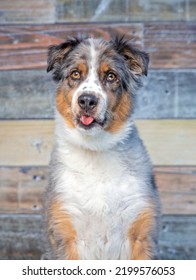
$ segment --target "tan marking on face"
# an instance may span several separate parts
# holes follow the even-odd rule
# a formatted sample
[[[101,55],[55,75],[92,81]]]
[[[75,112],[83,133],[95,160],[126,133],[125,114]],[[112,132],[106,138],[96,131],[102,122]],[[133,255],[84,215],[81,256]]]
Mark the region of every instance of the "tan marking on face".
[[[123,93],[119,101],[117,97],[109,97],[109,112],[110,111],[112,116],[112,120],[110,124],[106,129],[108,131],[114,133],[120,130],[124,125],[127,119],[130,114],[131,108],[132,107],[131,98],[127,92]],[[113,108],[110,109],[110,106],[111,107]]]
[[[108,64],[106,62],[102,62],[100,66],[100,78],[103,79],[105,75],[105,72],[106,74],[109,70],[110,69]]]
[[[154,217],[152,209],[147,209],[141,213],[138,217],[136,221],[131,225],[128,233],[128,237],[130,242],[131,248],[131,255],[130,259],[135,260],[143,260],[152,259],[153,257],[153,247],[151,237],[153,229],[154,231],[155,223],[155,217]]]
[[[60,113],[64,118],[67,124],[70,128],[74,128],[75,126],[73,122],[73,114],[71,109],[71,105],[73,93],[73,90],[70,90],[65,93],[63,86],[61,86],[57,91],[56,100],[56,104],[57,108]]]
[[[85,78],[87,74],[87,69],[88,71],[86,64],[82,63],[79,63],[77,68],[79,68],[77,69],[81,71],[83,77]]]
[[[50,217],[49,222],[49,239],[51,243],[53,250],[57,252],[58,250],[58,246],[57,241],[61,240],[62,241],[61,245],[63,248],[64,254],[64,258],[70,260],[74,260],[79,259],[78,250],[77,252],[76,238],[77,234],[75,229],[72,224],[71,219],[68,213],[62,209],[61,204],[61,203],[57,201],[52,203],[49,214]]]

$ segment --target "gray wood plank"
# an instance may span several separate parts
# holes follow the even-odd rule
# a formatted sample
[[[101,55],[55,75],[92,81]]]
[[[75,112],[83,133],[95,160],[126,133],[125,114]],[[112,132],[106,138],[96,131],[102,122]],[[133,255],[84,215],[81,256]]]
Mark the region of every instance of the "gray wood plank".
[[[195,21],[196,19],[196,1],[194,0],[189,0],[187,4],[188,4],[188,12],[187,19],[193,21]]]
[[[188,259],[186,260],[196,259],[196,216],[180,216],[177,215],[173,216],[163,216],[162,223],[162,229],[160,233],[160,252],[162,259]]]
[[[147,78],[144,78],[144,86],[137,94],[137,101],[135,109],[135,117],[138,119],[153,119],[176,118],[196,118],[196,100],[195,96],[196,88],[196,70],[167,70],[150,70]],[[0,91],[0,119],[51,119],[54,117],[55,91],[56,86],[53,82],[50,74],[48,74],[43,70],[24,70],[22,71],[0,71],[1,88]]]
[[[55,21],[55,0],[41,0],[37,1],[31,0],[25,1],[27,0],[19,0],[15,1],[11,0],[7,0],[5,1],[0,1],[0,23],[38,23],[54,23]]]
[[[196,92],[196,70],[190,70],[185,70],[168,71],[160,70],[150,70],[148,77],[143,80],[144,87],[138,92],[137,105],[135,111],[135,117],[139,119],[150,119],[181,118],[196,118],[196,100],[195,96]]]
[[[98,22],[109,21],[107,22],[122,21],[126,22],[129,21],[166,21],[191,20],[195,19],[195,4],[194,0],[172,0],[174,1],[167,0],[163,1],[157,0],[139,1],[135,0],[129,1],[123,0],[119,1],[113,0],[107,0],[103,1],[97,0],[92,1],[90,0],[83,0],[79,1],[75,0],[72,1],[68,0],[52,0],[28,1],[20,0],[14,1],[8,0],[0,2],[0,10],[1,14],[0,21],[2,23],[20,23],[26,22],[30,23],[45,22],[90,22],[88,21]]]
[[[172,71],[166,71],[168,72],[160,71],[156,71],[150,70],[147,78],[144,78],[143,83],[144,87],[140,89],[137,95],[137,99],[135,111],[135,117],[139,119],[154,119],[159,118],[157,119],[168,118],[174,118],[174,113],[176,104],[175,103],[175,83],[176,73]]]
[[[0,217],[0,259],[40,259],[45,247],[45,238],[43,222],[43,217],[40,215],[4,215]]]
[[[146,21],[181,20],[185,20],[187,15],[186,6],[186,0],[172,0],[174,1],[167,0],[163,1],[155,0],[141,1],[135,0],[129,1],[123,0],[119,1],[113,0],[107,0],[103,1],[95,0],[94,1],[88,0],[77,1],[61,0],[57,0],[57,22],[74,22],[99,21],[97,22],[106,21]]]
[[[44,251],[45,245],[45,238],[43,216],[39,215],[0,215],[0,259],[39,259]],[[187,260],[196,259],[196,216],[182,216],[178,215],[174,216],[169,216],[167,215],[162,217],[162,223],[159,242],[160,244],[160,253],[162,259],[182,259]]]
[[[187,118],[196,118],[196,72],[192,72],[188,73],[179,73],[178,76],[176,86],[176,101],[178,105],[175,112],[175,117],[182,118],[183,118],[184,114]]]
[[[26,119],[53,118],[54,104],[55,86],[50,75],[47,75],[46,71],[42,70],[31,70],[27,71],[1,71],[0,74],[1,85],[0,94],[0,119]]]

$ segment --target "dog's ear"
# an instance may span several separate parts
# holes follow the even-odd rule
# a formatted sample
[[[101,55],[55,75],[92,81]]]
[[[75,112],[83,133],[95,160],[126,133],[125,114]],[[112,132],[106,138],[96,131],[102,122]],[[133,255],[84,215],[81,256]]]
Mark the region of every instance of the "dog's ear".
[[[59,45],[54,45],[49,47],[48,52],[48,57],[47,64],[48,62],[47,72],[53,70],[53,79],[56,81],[58,81],[62,79],[61,67],[67,56],[81,41],[79,38],[70,38],[70,39]]]
[[[112,43],[114,46],[117,52],[124,57],[129,68],[133,73],[133,74],[140,75],[145,75],[147,76],[148,71],[149,55],[145,52],[141,51],[133,46],[130,41],[129,39],[125,38],[125,36],[118,36],[118,35],[114,38],[112,39]]]

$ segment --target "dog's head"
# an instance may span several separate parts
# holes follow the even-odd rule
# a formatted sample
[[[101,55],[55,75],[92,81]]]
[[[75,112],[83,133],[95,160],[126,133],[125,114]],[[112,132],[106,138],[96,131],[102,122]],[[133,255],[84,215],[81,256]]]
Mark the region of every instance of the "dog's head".
[[[110,41],[105,41],[101,39],[95,39],[91,38],[83,39],[73,38],[59,45],[50,47],[48,55],[48,66],[47,71],[53,71],[53,77],[58,83],[57,95],[56,99],[58,112],[63,116],[67,125],[71,128],[79,130],[82,134],[97,134],[101,131],[115,134],[119,132],[125,125],[128,121],[133,109],[133,95],[135,91],[141,84],[141,76],[147,74],[149,58],[147,54],[133,47],[129,40],[124,37],[117,36]]]

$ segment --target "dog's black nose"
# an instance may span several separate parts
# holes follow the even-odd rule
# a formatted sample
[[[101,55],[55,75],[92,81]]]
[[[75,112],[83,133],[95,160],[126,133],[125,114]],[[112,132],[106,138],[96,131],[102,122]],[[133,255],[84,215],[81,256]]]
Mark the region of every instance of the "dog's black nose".
[[[98,99],[95,95],[89,94],[81,94],[83,95],[79,96],[78,101],[79,106],[86,111],[89,111],[96,107],[98,103]]]

